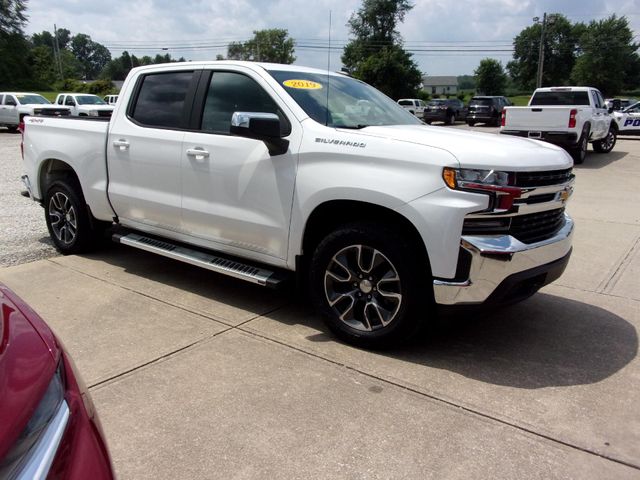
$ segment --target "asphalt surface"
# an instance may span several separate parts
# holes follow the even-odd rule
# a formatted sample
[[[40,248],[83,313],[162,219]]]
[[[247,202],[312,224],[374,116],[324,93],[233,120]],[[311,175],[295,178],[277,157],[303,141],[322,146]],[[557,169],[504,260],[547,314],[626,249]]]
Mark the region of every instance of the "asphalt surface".
[[[68,348],[89,387],[104,427],[119,479],[212,478],[425,479],[511,478],[525,479],[640,479],[640,362],[637,355],[640,312],[640,140],[623,138],[609,155],[589,153],[583,166],[575,166],[576,190],[567,208],[576,221],[573,254],[565,275],[523,303],[491,312],[443,319],[431,335],[391,351],[373,352],[353,348],[334,340],[318,317],[290,291],[274,292],[150,254],[114,244],[89,255],[60,257],[48,250],[42,209],[20,196],[19,137],[0,133],[2,160],[14,171],[2,180],[3,199],[13,207],[2,222],[2,257],[8,266],[0,269],[0,280],[12,288],[45,318]],[[30,261],[28,245],[36,245],[44,260]],[[476,131],[495,132],[496,128],[474,127]]]

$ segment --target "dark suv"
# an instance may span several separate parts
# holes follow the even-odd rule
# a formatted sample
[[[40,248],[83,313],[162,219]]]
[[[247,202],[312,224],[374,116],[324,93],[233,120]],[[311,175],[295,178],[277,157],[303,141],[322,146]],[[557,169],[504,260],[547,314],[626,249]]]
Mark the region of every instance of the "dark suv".
[[[475,96],[470,100],[467,115],[467,125],[472,126],[476,123],[483,123],[490,125],[499,126],[503,107],[513,105],[505,96]]]
[[[425,122],[430,124],[433,121],[442,121],[450,125],[454,123],[456,119],[464,119],[465,115],[465,110],[464,103],[458,99],[435,99],[428,102],[423,113],[423,118]]]

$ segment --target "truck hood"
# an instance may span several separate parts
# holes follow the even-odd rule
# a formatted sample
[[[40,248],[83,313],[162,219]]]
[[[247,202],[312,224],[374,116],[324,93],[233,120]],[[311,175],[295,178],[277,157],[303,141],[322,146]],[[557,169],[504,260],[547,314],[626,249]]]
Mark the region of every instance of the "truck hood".
[[[397,126],[371,126],[358,131],[359,135],[402,141],[440,149],[447,151],[455,157],[463,168],[496,169],[511,171],[542,171],[569,168],[573,166],[573,159],[561,148],[541,141],[496,134],[476,132],[458,129],[421,125],[399,125]]]

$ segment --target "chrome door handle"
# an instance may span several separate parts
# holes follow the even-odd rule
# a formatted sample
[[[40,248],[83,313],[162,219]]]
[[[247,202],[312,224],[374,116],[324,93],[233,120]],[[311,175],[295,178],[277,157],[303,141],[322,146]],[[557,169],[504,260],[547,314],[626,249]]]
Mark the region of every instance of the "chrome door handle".
[[[129,142],[123,139],[121,139],[113,141],[113,145],[121,151],[127,150],[128,149],[130,145]]]
[[[209,152],[199,147],[195,147],[197,148],[188,149],[187,148],[186,153],[188,156],[195,157],[196,160],[203,160],[207,158],[209,158]]]

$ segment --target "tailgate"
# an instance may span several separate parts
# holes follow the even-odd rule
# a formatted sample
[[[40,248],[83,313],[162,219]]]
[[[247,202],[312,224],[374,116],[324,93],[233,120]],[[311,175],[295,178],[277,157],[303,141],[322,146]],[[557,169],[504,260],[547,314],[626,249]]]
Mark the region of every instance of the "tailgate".
[[[566,107],[540,106],[534,107],[509,107],[505,108],[506,114],[504,130],[538,130],[542,131],[553,130],[566,130],[568,126],[570,111],[576,108]]]

